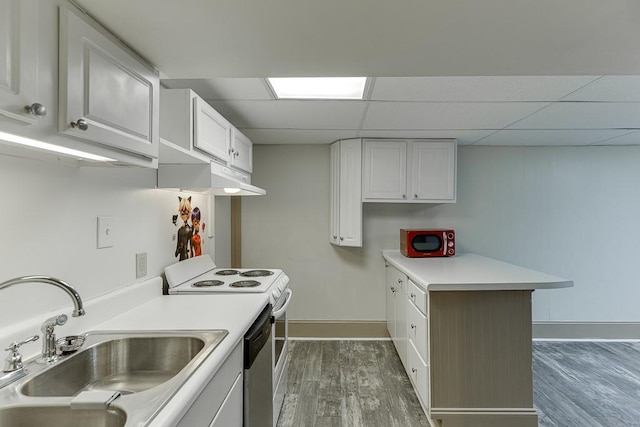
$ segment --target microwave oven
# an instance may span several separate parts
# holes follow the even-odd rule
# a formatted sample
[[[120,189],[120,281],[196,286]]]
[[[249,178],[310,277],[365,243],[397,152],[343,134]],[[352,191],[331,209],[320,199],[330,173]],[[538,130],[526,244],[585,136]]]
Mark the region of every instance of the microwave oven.
[[[410,258],[417,257],[442,257],[455,255],[455,231],[451,229],[400,229],[400,250],[403,255]]]

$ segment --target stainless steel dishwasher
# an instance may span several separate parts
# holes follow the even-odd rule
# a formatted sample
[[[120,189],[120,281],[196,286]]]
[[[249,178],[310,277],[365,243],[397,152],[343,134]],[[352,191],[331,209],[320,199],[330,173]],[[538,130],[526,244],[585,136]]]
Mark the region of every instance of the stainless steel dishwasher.
[[[273,361],[272,350],[273,346],[271,337],[272,305],[268,304],[244,336],[244,416],[243,427],[273,427]]]

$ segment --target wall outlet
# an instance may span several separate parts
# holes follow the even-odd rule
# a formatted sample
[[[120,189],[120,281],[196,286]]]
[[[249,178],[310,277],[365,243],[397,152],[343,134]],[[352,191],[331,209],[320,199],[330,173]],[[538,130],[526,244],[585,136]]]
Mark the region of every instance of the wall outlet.
[[[145,252],[136,254],[136,278],[140,278],[146,276],[147,274],[147,254],[148,253]]]

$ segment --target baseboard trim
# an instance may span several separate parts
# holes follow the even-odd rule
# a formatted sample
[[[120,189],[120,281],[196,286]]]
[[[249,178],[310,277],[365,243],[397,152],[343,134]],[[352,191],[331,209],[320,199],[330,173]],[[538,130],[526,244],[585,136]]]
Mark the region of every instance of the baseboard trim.
[[[329,321],[289,320],[288,327],[289,336],[293,338],[342,338],[349,339],[360,338],[389,339],[385,321]]]
[[[640,322],[557,322],[537,321],[533,323],[533,339],[562,339],[573,340],[577,339],[588,340],[640,340]]]

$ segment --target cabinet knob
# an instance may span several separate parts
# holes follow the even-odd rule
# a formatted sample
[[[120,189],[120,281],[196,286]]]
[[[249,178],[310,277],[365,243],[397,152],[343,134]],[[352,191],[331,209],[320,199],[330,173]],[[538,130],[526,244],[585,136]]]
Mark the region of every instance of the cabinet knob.
[[[390,287],[391,291],[395,293],[396,290],[394,286],[392,286]]]
[[[415,329],[416,327],[416,325],[414,324],[412,324],[410,325],[411,329]]]
[[[229,149],[228,151],[229,155],[233,155],[235,150],[233,149],[235,148],[229,148]]]
[[[333,239],[337,239],[337,235],[333,235],[333,237],[332,235]]]
[[[75,122],[71,122],[70,125],[73,128],[78,128],[79,130],[86,131],[88,128],[89,127],[87,122],[83,119],[80,119]]]
[[[344,237],[342,236],[340,236],[340,241],[344,241]]]
[[[410,293],[410,297],[413,299],[415,299],[416,295],[414,293]]]
[[[39,103],[34,103],[29,106],[25,106],[24,109],[27,113],[31,114],[37,117],[42,117],[46,116],[47,112],[46,108],[41,104]]]
[[[414,194],[414,199],[418,199],[418,195],[416,194]]]
[[[400,285],[402,283],[402,279],[397,279],[397,281]]]
[[[234,151],[234,155],[235,157],[239,157],[239,152],[238,151]]]
[[[404,193],[402,196],[403,199],[406,199],[406,195]]]
[[[413,373],[416,373],[417,371],[417,369],[415,368],[413,368],[411,369]]]

